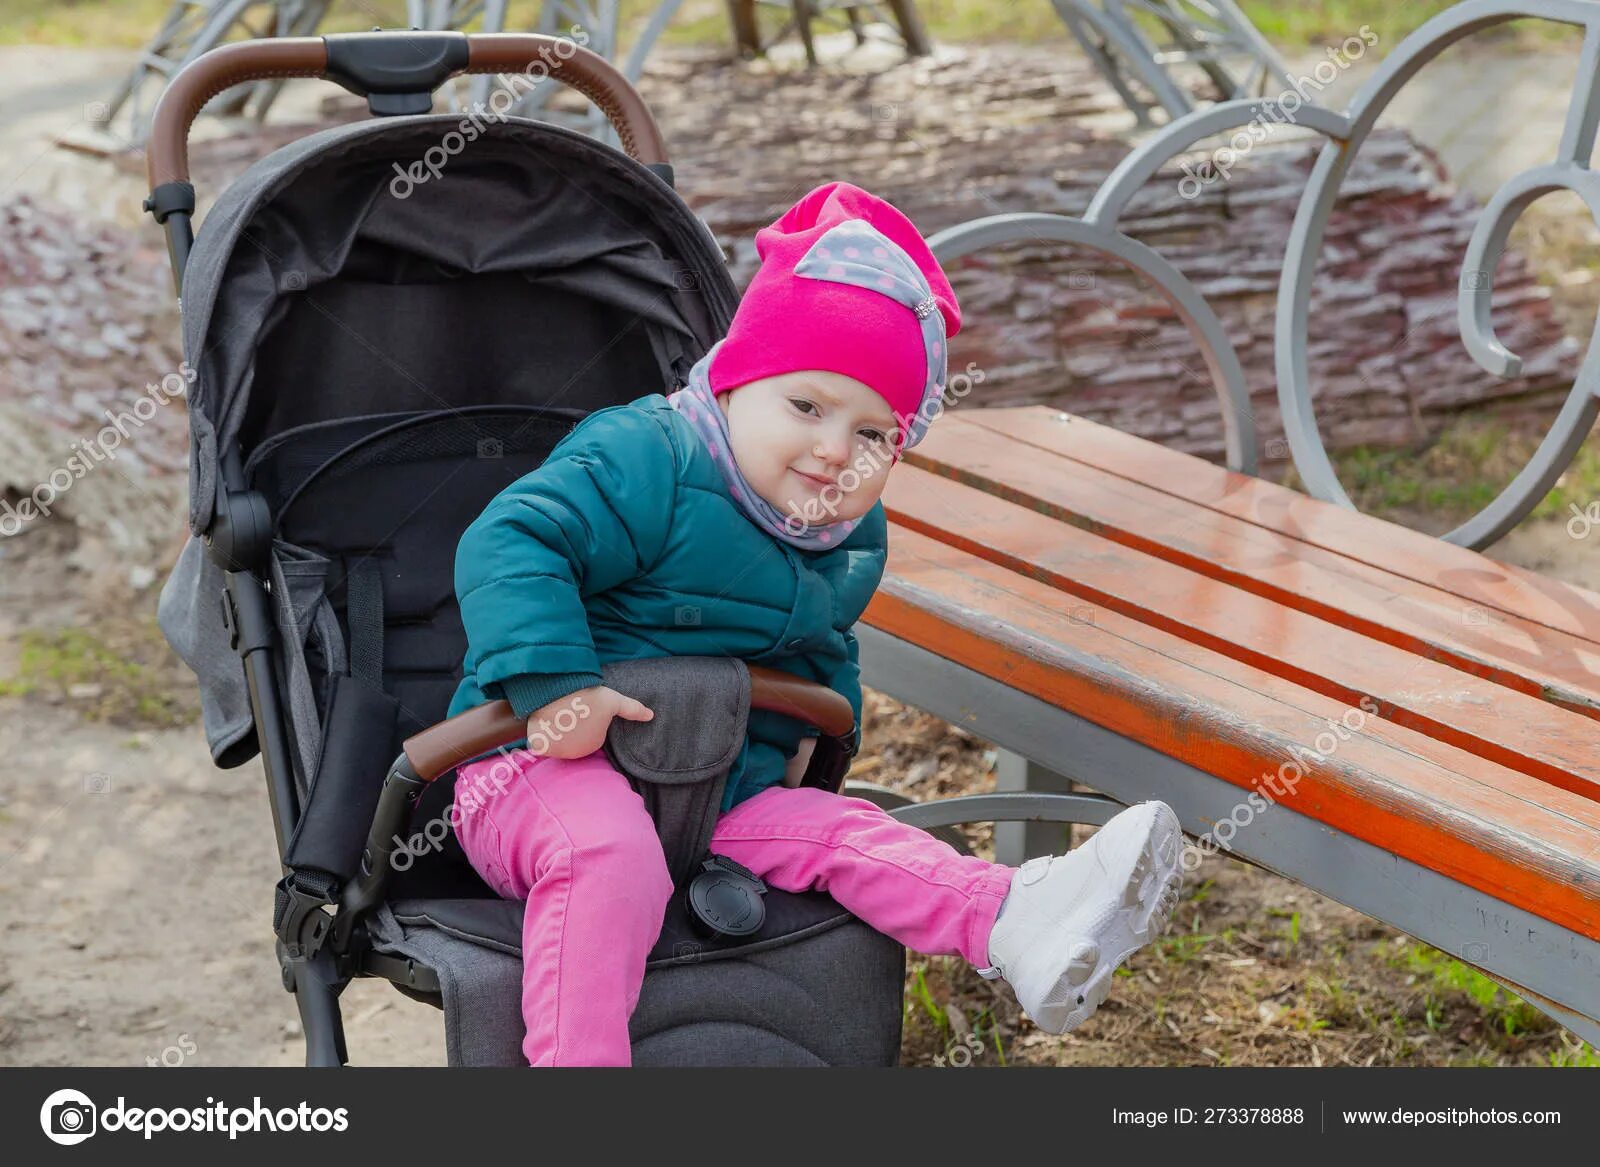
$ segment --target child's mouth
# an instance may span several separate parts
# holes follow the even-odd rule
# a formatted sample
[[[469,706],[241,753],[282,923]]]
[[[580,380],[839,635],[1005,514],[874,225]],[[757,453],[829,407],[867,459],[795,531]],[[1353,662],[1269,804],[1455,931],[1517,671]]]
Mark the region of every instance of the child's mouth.
[[[796,474],[816,487],[823,488],[834,485],[834,480],[825,478],[795,470]]]

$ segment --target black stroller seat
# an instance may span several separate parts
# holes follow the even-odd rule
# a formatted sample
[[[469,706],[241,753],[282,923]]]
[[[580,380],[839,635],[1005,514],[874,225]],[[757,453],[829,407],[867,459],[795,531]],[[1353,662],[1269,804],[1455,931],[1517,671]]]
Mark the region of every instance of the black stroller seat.
[[[337,899],[341,917],[324,940],[350,972],[390,976],[401,991],[445,1010],[447,1056],[456,1065],[521,1065],[522,903],[499,899],[470,868],[449,825],[457,763],[523,736],[523,728],[502,701],[429,729],[455,689],[465,640],[452,594],[452,557],[431,553],[433,540],[453,541],[504,483],[533,468],[576,419],[546,410],[484,406],[447,415],[424,411],[404,417],[317,423],[263,448],[246,473],[275,517],[274,575],[284,679],[291,698],[304,687],[318,722],[292,734],[308,783],[285,855],[288,866],[275,925],[281,936],[303,935],[320,917],[287,918],[290,907]],[[651,723],[614,722],[606,749],[652,811],[676,886],[632,1023],[636,1064],[892,1065],[898,1058],[905,952],[822,895],[767,892],[762,929],[749,937],[707,936],[691,917],[684,897],[706,854],[730,767],[742,744],[752,700],[751,669],[731,658],[662,658],[606,664],[604,682],[658,711]],[[837,790],[848,762],[850,724],[836,725],[820,744],[808,782]],[[384,759],[392,756],[406,738],[398,766],[433,751],[425,774],[405,767],[380,790]],[[395,524],[395,501],[427,499],[426,520]],[[485,728],[463,738],[460,724],[477,719]],[[495,457],[478,457],[477,445],[495,441]]]
[[[651,722],[613,721],[605,748],[609,758],[642,795],[660,834],[675,887],[630,1025],[635,1065],[893,1065],[899,1057],[904,948],[863,924],[823,893],[765,890],[762,924],[748,935],[717,934],[695,919],[686,894],[706,858],[729,767],[737,754],[751,706],[778,707],[768,695],[752,695],[751,670],[735,659],[688,657],[619,662],[603,667],[604,682],[657,710]],[[437,993],[397,982],[397,988],[445,1009],[451,1064],[520,1064],[522,903],[503,899],[414,897],[394,900],[379,907],[370,930],[374,950],[434,970],[440,981]],[[437,770],[496,736],[521,732],[514,715],[500,702],[500,728],[450,742],[451,722],[408,742],[385,797],[397,806],[424,771]],[[394,844],[376,831],[369,848]],[[833,782],[825,767],[819,783]],[[358,880],[352,898],[364,895]]]
[[[460,130],[461,116],[408,113],[453,71],[521,68],[554,42],[542,37],[390,33],[245,42],[209,52],[175,78],[158,110],[151,143],[152,211],[166,226],[182,294],[185,356],[198,374],[190,390],[192,535],[162,593],[159,616],[166,637],[200,677],[207,739],[220,767],[262,756],[283,868],[273,922],[284,985],[297,995],[311,1065],[346,1061],[337,997],[354,976],[377,976],[444,1010],[451,1064],[520,1064],[521,904],[502,900],[468,866],[447,825],[451,763],[424,775],[401,750],[442,720],[461,673],[465,640],[452,583],[458,536],[497,492],[540,464],[558,440],[590,411],[670,389],[726,329],[737,299],[716,241],[674,192],[653,122],[625,81],[592,53],[562,54],[558,78],[580,85],[614,118],[633,157],[553,125],[513,118],[493,120],[434,177],[397,194],[393,175]],[[765,924],[751,936],[703,936],[676,895],[651,958],[633,1028],[637,1064],[891,1064],[898,1059],[904,951],[820,894],[767,892]],[[606,748],[652,809],[676,881],[694,876],[752,700],[751,673],[739,660],[665,659],[609,664],[606,680],[657,708],[654,722],[615,724]],[[219,197],[194,239],[184,151],[188,123],[207,96],[252,76],[325,75],[366,94],[383,117],[314,134],[263,158]],[[830,730],[805,780],[836,790],[855,744]]]
[[[465,641],[452,591],[453,556],[439,555],[505,483],[533,468],[577,418],[547,409],[480,406],[446,415],[435,411],[311,424],[261,447],[245,471],[274,519],[273,564],[284,686],[318,714],[314,725],[289,718],[301,771],[308,775],[297,826],[289,836],[275,928],[311,951],[324,944],[349,975],[386,975],[402,992],[445,1010],[448,1059],[455,1065],[521,1065],[522,903],[500,899],[472,870],[449,827],[456,764],[523,735],[502,701],[430,728],[455,690]],[[750,937],[706,936],[691,917],[684,896],[707,850],[727,774],[743,740],[752,699],[751,672],[741,660],[660,657],[604,665],[604,682],[658,711],[651,723],[614,722],[606,752],[640,792],[655,819],[676,887],[632,1022],[636,1064],[893,1064],[898,1056],[905,952],[861,923],[826,895],[767,892],[765,925]],[[807,779],[837,790],[850,726],[833,726]],[[394,506],[425,501],[415,520],[397,522]],[[333,925],[322,924],[321,900],[339,906]],[[392,756],[406,746],[383,785],[383,760]],[[422,774],[410,762],[426,754],[432,759]],[[484,441],[495,442],[493,458],[477,455]],[[462,722],[486,725],[463,738]]]

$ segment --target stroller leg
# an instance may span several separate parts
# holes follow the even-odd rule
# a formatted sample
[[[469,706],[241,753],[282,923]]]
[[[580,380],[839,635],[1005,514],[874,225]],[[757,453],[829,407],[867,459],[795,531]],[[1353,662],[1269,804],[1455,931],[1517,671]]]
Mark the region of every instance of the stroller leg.
[[[285,969],[286,980],[292,976],[293,984],[289,986],[294,993],[299,1010],[306,1047],[306,1066],[311,1067],[341,1067],[347,1062],[347,1052],[338,997],[344,985],[336,975],[332,954],[324,950],[311,959],[290,961]]]

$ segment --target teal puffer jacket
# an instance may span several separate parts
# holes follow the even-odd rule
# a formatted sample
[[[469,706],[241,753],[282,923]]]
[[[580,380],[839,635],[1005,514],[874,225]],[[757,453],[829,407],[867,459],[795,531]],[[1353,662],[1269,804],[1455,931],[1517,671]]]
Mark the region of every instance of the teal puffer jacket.
[[[660,393],[591,413],[561,440],[541,466],[504,489],[466,530],[457,548],[454,583],[468,642],[463,677],[449,708],[451,716],[492,699],[506,698],[523,718],[553,700],[601,681],[600,666],[611,661],[675,655],[730,655],[826,684],[850,700],[859,730],[862,703],[854,626],[878,586],[885,568],[887,527],[882,505],[876,503],[839,547],[818,552],[799,549],[770,536],[748,518],[730,493],[701,438]],[[808,727],[783,714],[752,710],[747,741],[729,773],[723,810],[779,782]]]

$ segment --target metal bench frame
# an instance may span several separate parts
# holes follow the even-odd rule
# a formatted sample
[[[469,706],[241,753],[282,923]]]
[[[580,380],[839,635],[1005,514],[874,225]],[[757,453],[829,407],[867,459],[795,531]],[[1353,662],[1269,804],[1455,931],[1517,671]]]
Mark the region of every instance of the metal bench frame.
[[[1575,191],[1600,221],[1600,181],[1588,167],[1600,122],[1600,6],[1576,0],[1467,0],[1422,25],[1390,54],[1342,113],[1305,102],[1293,112],[1293,123],[1327,137],[1292,226],[1278,297],[1275,340],[1279,403],[1294,463],[1311,496],[1355,510],[1334,472],[1312,411],[1307,355],[1310,291],[1320,247],[1343,175],[1382,111],[1406,81],[1447,47],[1476,31],[1519,18],[1540,18],[1584,29],[1577,81],[1556,161],[1516,176],[1487,203],[1464,255],[1458,303],[1463,342],[1479,366],[1503,379],[1518,375],[1521,362],[1496,339],[1488,319],[1493,273],[1515,219],[1536,197],[1555,190]],[[1155,797],[1170,803],[1193,834],[1229,816],[1243,796],[1239,787],[865,623],[858,625],[863,682],[1002,746],[997,792],[895,808],[895,817],[928,828],[995,820],[997,860],[1015,863],[1028,855],[1060,850],[1061,823],[1102,822],[1122,804]],[[1600,946],[1598,942],[1275,803],[1234,836],[1227,851],[1384,921],[1488,973],[1592,1044],[1600,1045]],[[1188,326],[1211,373],[1225,422],[1226,465],[1249,475],[1257,471],[1256,431],[1242,367],[1216,315],[1189,279],[1152,249],[1120,232],[1117,221],[1136,192],[1169,161],[1202,140],[1246,125],[1259,116],[1282,122],[1283,106],[1273,99],[1229,100],[1180,118],[1143,142],[1104,180],[1082,217],[1019,213],[985,217],[945,230],[929,240],[941,262],[1007,243],[1049,241],[1081,246],[1118,260],[1150,280]],[[1474,550],[1493,543],[1529,514],[1570,464],[1600,413],[1600,375],[1593,340],[1566,401],[1529,463],[1489,505],[1442,538]],[[1067,792],[1075,780],[1111,797]]]
[[[1200,68],[1226,100],[1264,95],[1290,77],[1284,61],[1232,0],[1052,0],[1053,7],[1080,47],[1115,90],[1143,128],[1155,124],[1150,112],[1158,105],[1174,120],[1195,110],[1195,102],[1172,66],[1185,63]],[[1163,27],[1171,43],[1155,45],[1137,23],[1136,16],[1152,18]],[[1129,81],[1142,85],[1153,100],[1148,100]]]

